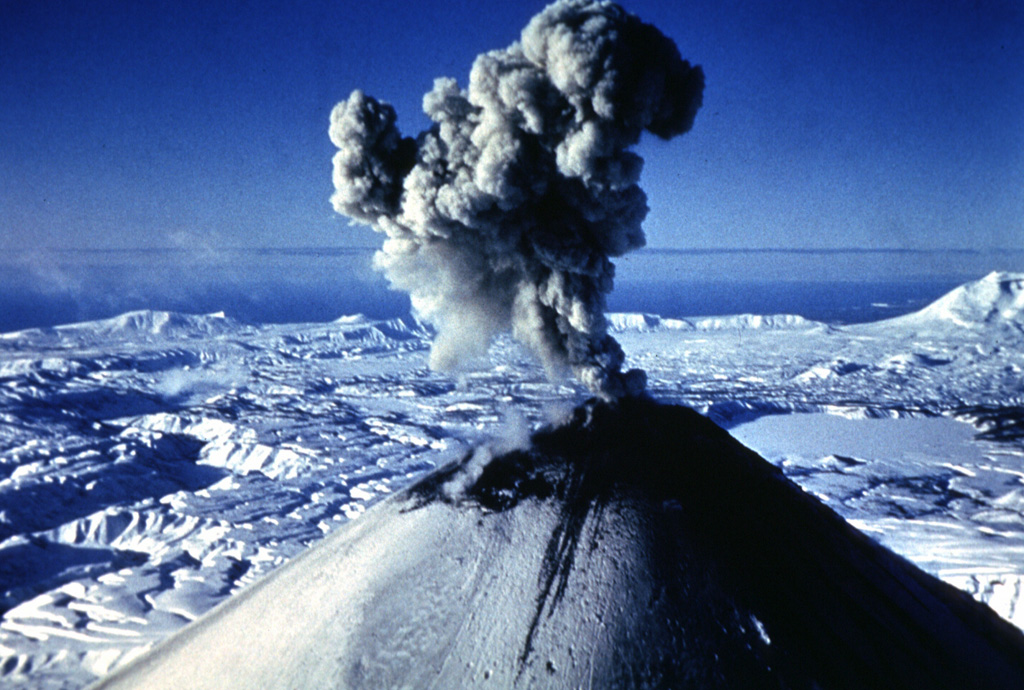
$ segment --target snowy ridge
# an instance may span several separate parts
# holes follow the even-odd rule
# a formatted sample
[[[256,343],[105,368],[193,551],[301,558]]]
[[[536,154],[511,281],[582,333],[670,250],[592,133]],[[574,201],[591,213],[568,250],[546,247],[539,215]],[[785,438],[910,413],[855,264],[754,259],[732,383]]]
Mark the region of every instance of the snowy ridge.
[[[1024,329],[1024,273],[993,272],[980,280],[960,286],[918,312],[884,322],[890,324],[920,325],[927,322],[947,323],[962,327],[977,328],[987,326],[1008,325]]]
[[[428,323],[414,314],[404,316],[382,321],[368,321],[360,316],[353,318],[343,318],[333,322],[343,329],[344,337],[350,340],[379,340],[401,341],[432,338],[435,332],[433,327]]]
[[[684,331],[699,332],[708,331],[798,329],[811,328],[822,324],[794,314],[768,315],[744,314],[739,315],[674,319],[646,313],[611,313],[606,316],[610,332],[637,331]]]
[[[221,312],[199,315],[163,311],[144,310],[129,312],[109,319],[57,327],[57,330],[67,334],[78,333],[88,333],[95,336],[113,338],[130,338],[142,335],[173,337],[195,337],[217,335],[239,329],[241,325]]]
[[[129,312],[106,319],[57,326],[52,328],[36,328],[0,334],[0,345],[36,345],[48,342],[71,341],[80,343],[91,342],[134,341],[155,337],[181,339],[208,338],[249,328],[220,312],[199,315],[155,310],[142,310]]]

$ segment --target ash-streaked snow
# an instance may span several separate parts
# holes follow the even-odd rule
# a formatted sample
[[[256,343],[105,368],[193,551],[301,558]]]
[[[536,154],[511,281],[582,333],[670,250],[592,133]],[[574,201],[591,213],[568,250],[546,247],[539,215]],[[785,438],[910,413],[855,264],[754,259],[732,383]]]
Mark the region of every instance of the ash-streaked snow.
[[[353,315],[332,323],[252,326],[224,316],[137,312],[105,321],[0,334],[0,670],[5,684],[33,687],[80,687],[137,655],[393,491],[484,438],[522,435],[522,428],[556,418],[585,394],[574,383],[549,383],[540,367],[512,341],[500,338],[478,370],[451,377],[431,372],[427,363],[432,330],[413,317],[378,322]],[[628,355],[627,366],[645,368],[654,398],[693,406],[729,428],[851,522],[928,570],[981,598],[1018,626],[1024,538],[1024,275],[994,274],[950,294],[921,312],[889,321],[841,327],[790,316],[745,315],[690,320],[631,314],[609,316],[610,327]]]

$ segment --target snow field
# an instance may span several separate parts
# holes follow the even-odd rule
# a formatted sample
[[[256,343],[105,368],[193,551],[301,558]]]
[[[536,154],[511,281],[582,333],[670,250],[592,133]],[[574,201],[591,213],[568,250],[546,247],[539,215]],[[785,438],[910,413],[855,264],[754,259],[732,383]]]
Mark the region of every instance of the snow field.
[[[521,439],[531,427],[559,418],[586,394],[572,382],[548,382],[539,367],[514,343],[499,339],[486,361],[452,378],[427,369],[431,329],[412,317],[379,323],[353,316],[333,323],[249,326],[219,314],[202,316],[138,312],[102,322],[5,334],[0,341],[0,675],[10,687],[80,687],[134,657],[423,473],[491,437]],[[610,315],[610,325],[629,356],[627,366],[646,369],[654,398],[691,405],[730,429],[863,531],[991,606],[1021,627],[1020,595],[1024,541],[1024,337],[1014,277],[994,274],[917,314],[874,324],[839,327],[788,316],[747,316],[668,320],[649,315]]]

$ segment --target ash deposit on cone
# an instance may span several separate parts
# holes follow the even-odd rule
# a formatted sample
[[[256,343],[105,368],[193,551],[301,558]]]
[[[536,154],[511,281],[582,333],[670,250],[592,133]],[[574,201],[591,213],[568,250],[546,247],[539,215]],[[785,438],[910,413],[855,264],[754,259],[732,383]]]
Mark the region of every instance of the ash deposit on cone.
[[[508,330],[538,356],[552,378],[569,371],[597,395],[607,399],[643,392],[646,377],[641,370],[622,371],[623,350],[609,332],[603,311],[615,277],[612,259],[645,245],[642,223],[648,210],[639,181],[643,160],[631,150],[645,130],[667,140],[690,129],[702,100],[703,72],[682,59],[673,40],[611,2],[567,0],[552,4],[532,19],[512,46],[480,55],[474,62],[466,89],[450,78],[438,78],[422,104],[434,125],[414,138],[401,136],[393,107],[356,90],[331,113],[330,137],[339,150],[334,159],[334,206],[338,212],[388,235],[374,262],[395,287],[409,292],[415,309],[438,328],[430,359],[434,368],[448,371],[486,352],[494,335]]]

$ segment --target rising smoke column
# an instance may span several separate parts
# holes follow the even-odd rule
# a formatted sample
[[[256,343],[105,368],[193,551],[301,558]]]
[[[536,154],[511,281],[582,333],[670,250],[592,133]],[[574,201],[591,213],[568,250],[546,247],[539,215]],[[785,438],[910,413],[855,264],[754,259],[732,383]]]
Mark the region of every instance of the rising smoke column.
[[[438,78],[422,105],[434,125],[414,139],[401,137],[393,108],[356,90],[331,113],[330,139],[340,149],[334,158],[334,206],[338,212],[388,235],[374,262],[397,288],[409,291],[414,309],[438,328],[430,365],[441,370],[454,368],[464,359],[485,353],[494,335],[508,329],[539,357],[552,377],[570,369],[592,392],[609,399],[643,391],[646,376],[638,370],[622,373],[623,350],[608,333],[604,311],[615,273],[611,259],[645,245],[641,224],[647,212],[646,196],[638,184],[643,159],[629,150],[645,130],[666,139],[690,130],[702,99],[703,72],[682,59],[673,41],[615,4],[590,0],[563,0],[549,6],[531,20],[517,43],[476,57],[466,90],[452,78]]]

